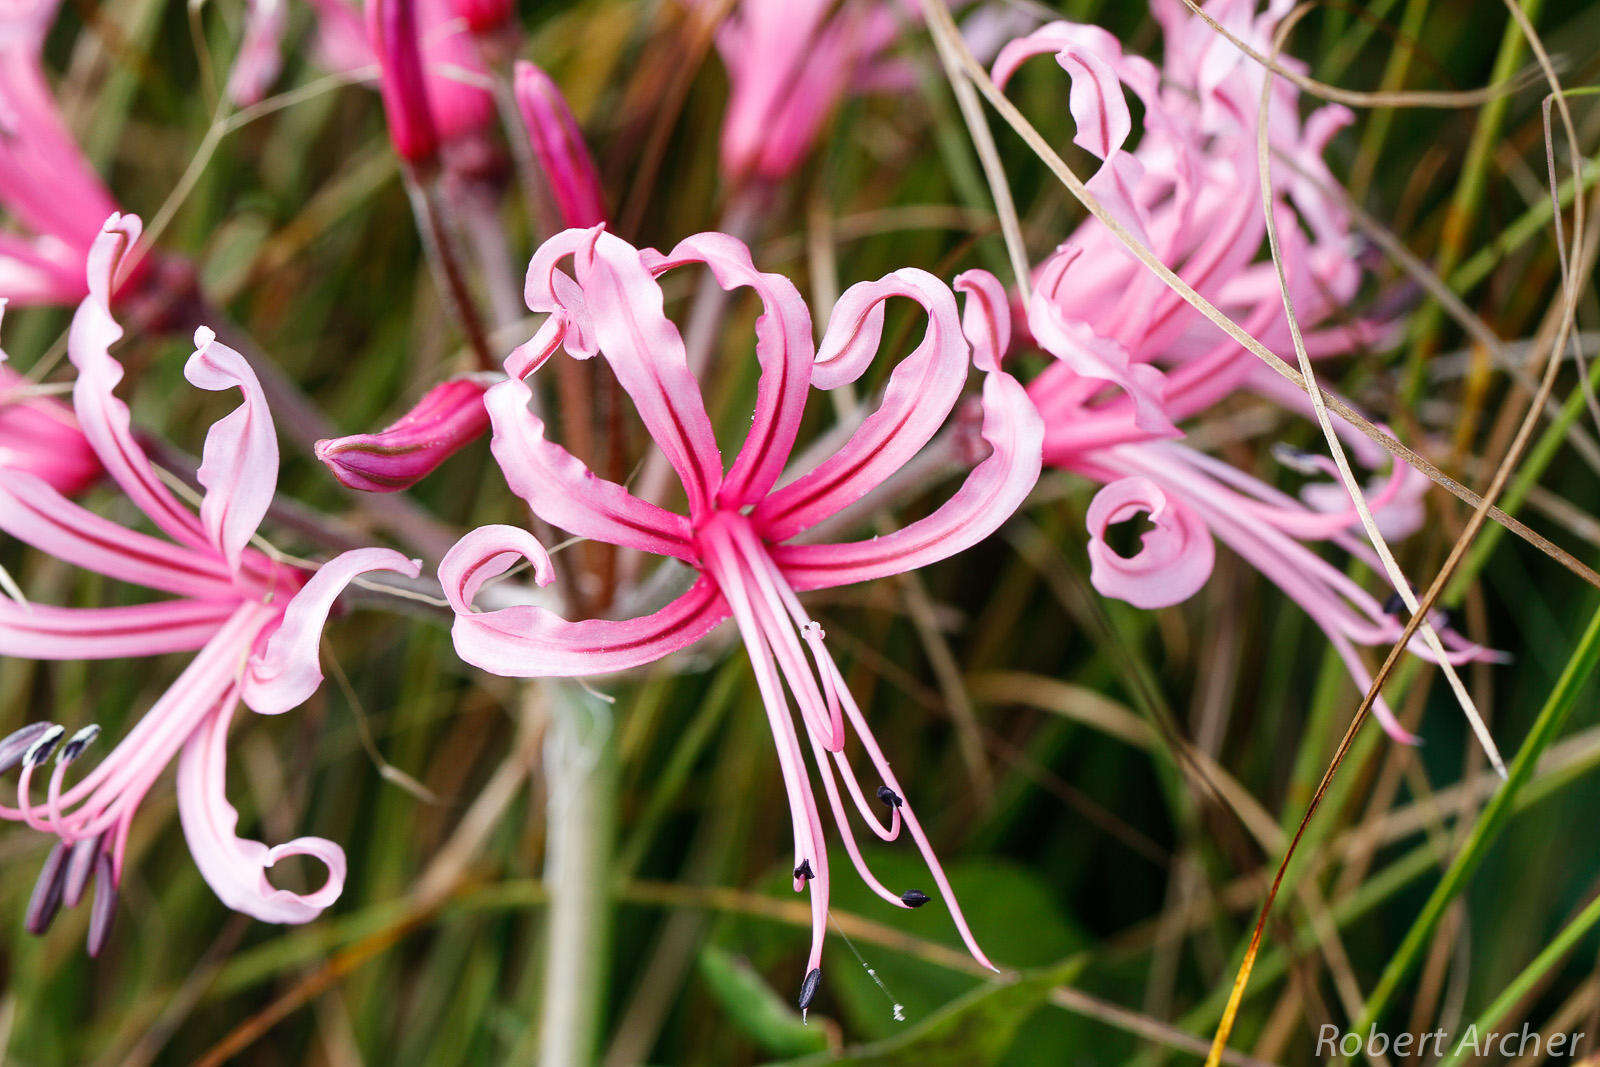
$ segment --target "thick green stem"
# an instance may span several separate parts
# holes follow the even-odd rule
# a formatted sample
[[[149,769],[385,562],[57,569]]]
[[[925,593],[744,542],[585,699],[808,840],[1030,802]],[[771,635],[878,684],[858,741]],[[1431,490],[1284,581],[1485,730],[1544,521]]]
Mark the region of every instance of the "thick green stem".
[[[608,873],[612,845],[615,779],[612,709],[596,696],[572,683],[550,685],[552,704],[544,757],[547,792],[547,847],[544,882],[549,894],[542,1010],[538,1062],[553,1067],[581,1067],[595,1062],[603,1016],[606,949],[611,906]]]

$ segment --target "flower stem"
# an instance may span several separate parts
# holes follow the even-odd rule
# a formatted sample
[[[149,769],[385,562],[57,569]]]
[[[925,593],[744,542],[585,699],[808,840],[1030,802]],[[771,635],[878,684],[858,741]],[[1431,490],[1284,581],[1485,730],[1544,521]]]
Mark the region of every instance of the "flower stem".
[[[408,167],[405,172],[405,183],[429,264],[441,289],[448,298],[480,370],[491,371],[498,369],[479,311],[467,286],[456,256],[451,235],[444,221],[444,211],[436,196],[436,188],[431,179],[425,179]]]
[[[594,1063],[599,1042],[610,904],[609,871],[615,778],[611,709],[599,697],[571,683],[550,684],[551,719],[545,741],[544,764],[547,787],[547,847],[544,880],[549,896],[542,1010],[538,1062],[556,1067]]]

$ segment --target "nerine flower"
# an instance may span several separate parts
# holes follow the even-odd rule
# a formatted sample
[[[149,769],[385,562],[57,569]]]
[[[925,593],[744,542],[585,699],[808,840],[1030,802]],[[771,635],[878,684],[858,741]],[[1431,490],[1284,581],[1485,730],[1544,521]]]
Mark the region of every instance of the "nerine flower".
[[[1101,28],[1057,21],[1000,49],[993,76],[1002,85],[1032,56],[1052,54],[1070,78],[1068,104],[1076,127],[1074,142],[1103,161],[1088,184],[1112,214],[1179,276],[1267,346],[1281,353],[1292,353],[1276,272],[1264,253],[1265,231],[1257,167],[1256,128],[1261,80],[1255,65],[1178,4],[1157,4],[1166,40],[1163,69],[1123,50],[1119,41]],[[1055,331],[1080,371],[1093,365],[1149,408],[1183,392],[1184,415],[1270,373],[1133,257],[1107,226],[1089,218],[1039,267],[1033,286],[1053,306]],[[1297,115],[1298,89],[1279,78],[1270,116],[1269,140],[1288,161],[1273,167],[1275,212],[1292,294],[1310,355],[1317,358],[1383,343],[1392,331],[1383,325],[1343,316],[1363,280],[1347,214],[1324,187],[1331,182],[1320,157],[1329,140],[1351,117],[1337,104],[1317,109],[1302,123]],[[1279,15],[1276,8],[1252,20],[1253,1],[1214,0],[1207,10],[1264,49]],[[1137,147],[1125,147],[1133,129],[1128,93],[1144,107],[1144,125]],[[1156,370],[1184,366],[1169,377]],[[1028,323],[1044,314],[1028,308]]]
[[[139,803],[168,764],[177,758],[177,796],[183,831],[200,872],[225,905],[268,922],[299,923],[313,919],[339,895],[346,869],[342,849],[324,838],[304,837],[273,847],[237,835],[237,814],[225,794],[226,732],[240,701],[262,714],[279,714],[308,699],[320,683],[319,634],[337,595],[353,577],[380,568],[416,576],[420,565],[387,548],[347,551],[312,574],[276,561],[249,545],[275,491],[278,457],[273,425],[255,375],[243,358],[202,327],[184,374],[200,389],[241,391],[243,404],[210,427],[198,476],[206,494],[196,514],[169,491],[132,433],[128,408],[113,392],[124,372],[108,350],[123,334],[108,305],[119,262],[140,231],[136,217],[111,216],[90,250],[87,295],[73,319],[67,351],[78,372],[73,399],[79,424],[108,476],[165,537],[127,529],[73,503],[29,471],[0,466],[0,530],[42,552],[105,576],[169,596],[129,607],[71,608],[0,600],[0,655],[45,659],[102,659],[196,652],[188,667],[103,761],[70,787],[66,775],[100,731],[90,724],[67,736],[65,725],[34,722],[0,742],[0,769],[20,768],[16,806],[0,805],[0,815],[56,837],[26,912],[29,930],[42,933],[62,905],[75,906],[92,879],[96,888],[87,944],[92,955],[106,943],[129,830]],[[302,895],[273,887],[265,874],[280,858],[309,855],[326,865],[328,877],[318,890]],[[54,763],[40,798],[33,783],[53,755]]]
[[[1168,606],[1190,598],[1209,578],[1220,539],[1298,603],[1324,632],[1359,687],[1371,683],[1357,646],[1393,644],[1403,631],[1392,604],[1382,604],[1309,546],[1327,541],[1377,570],[1377,558],[1356,535],[1360,517],[1340,484],[1308,484],[1300,501],[1184,443],[1179,425],[1245,387],[1301,412],[1309,406],[1129,254],[1108,227],[1090,218],[1037,270],[1025,320],[1033,343],[1055,359],[1027,388],[1045,422],[1044,463],[1104,483],[1087,512],[1092,582],[1099,591],[1147,609]],[[1068,74],[1076,143],[1103,161],[1089,184],[1113,215],[1165,263],[1270,349],[1293,351],[1275,267],[1263,255],[1264,234],[1256,143],[1263,73],[1176,0],[1155,0],[1165,42],[1161,71],[1099,28],[1057,21],[1001,49],[993,75],[1003,85],[1029,57],[1050,53]],[[1337,319],[1362,282],[1347,214],[1330,194],[1321,152],[1350,115],[1337,105],[1321,108],[1300,123],[1297,88],[1280,78],[1269,100],[1268,143],[1288,161],[1273,168],[1273,206],[1288,282],[1309,354],[1318,358],[1381,343],[1389,331],[1376,323]],[[1405,536],[1420,524],[1425,477],[1399,464],[1368,501],[1386,537]],[[1287,5],[1275,2],[1257,17],[1254,0],[1213,0],[1206,10],[1264,53]],[[1442,617],[1435,620],[1452,663],[1495,655],[1448,630]],[[1141,518],[1149,523],[1131,557],[1122,555],[1106,541],[1112,527]],[[1375,468],[1382,453],[1340,420],[1337,427],[1359,459]],[[1277,452],[1307,472],[1338,476],[1330,461]],[[1134,127],[1125,92],[1144,107],[1144,128],[1136,149],[1124,147]],[[1374,711],[1391,736],[1412,741],[1380,697]],[[1003,319],[1008,305],[997,285],[987,299]],[[1415,638],[1411,650],[1430,657],[1426,644]]]
[[[756,270],[743,243],[717,232],[689,237],[668,254],[638,250],[598,228],[566,231],[543,244],[530,263],[526,293],[529,308],[551,314],[536,336],[507,359],[508,378],[485,396],[493,426],[493,450],[510,487],[544,520],[573,534],[676,559],[695,569],[694,582],[674,602],[641,619],[569,621],[534,605],[476,612],[472,600],[484,583],[526,558],[541,583],[551,580],[551,560],[525,529],[488,525],[467,535],[448,554],[439,572],[457,616],[453,637],[461,658],[492,673],[517,677],[596,675],[633,668],[688,647],[731,616],[748,651],[776,746],[794,830],[794,891],[810,890],[813,940],[800,1002],[806,1008],[816,992],[827,913],[830,871],[827,844],[801,741],[803,735],[847,853],[866,884],[895,907],[917,907],[930,898],[918,889],[895,894],[872,876],[857,846],[839,781],[862,819],[885,841],[910,833],[970,952],[987,966],[920,823],[798,593],[890,576],[948,557],[987,537],[1019,506],[1039,475],[1042,426],[1020,385],[1000,369],[982,314],[971,315],[970,345],[951,290],[932,275],[909,268],[851,287],[836,304],[820,347],[814,349],[807,306],[788,279]],[[545,425],[527,409],[531,391],[522,379],[562,347],[575,358],[603,355],[683,484],[687,514],[665,510],[596,475],[545,435]],[[761,372],[751,430],[727,470],[677,327],[664,316],[659,276],[692,263],[704,264],[724,289],[749,286],[763,302],[755,342]],[[973,362],[984,371],[981,436],[989,451],[950,501],[924,518],[876,539],[849,543],[799,543],[804,533],[882,483],[926,445],[953,409]],[[898,296],[916,302],[928,316],[921,342],[892,372],[880,405],[833,455],[779,488],[811,389],[846,386],[862,374],[879,348],[886,302]],[[874,812],[846,752],[853,734],[881,782],[876,795],[889,806],[886,822]]]

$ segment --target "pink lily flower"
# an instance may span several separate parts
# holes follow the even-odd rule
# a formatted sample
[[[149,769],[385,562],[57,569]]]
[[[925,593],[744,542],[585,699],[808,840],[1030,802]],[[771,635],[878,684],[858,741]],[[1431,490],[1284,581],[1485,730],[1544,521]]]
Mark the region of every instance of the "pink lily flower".
[[[551,314],[534,338],[507,359],[508,380],[488,390],[494,453],[511,488],[544,520],[573,534],[680,560],[696,571],[689,590],[655,613],[636,619],[569,621],[534,605],[475,612],[472,599],[484,583],[526,558],[540,583],[551,580],[551,560],[530,532],[509,526],[486,526],[464,536],[443,561],[439,574],[457,616],[453,640],[462,659],[492,673],[516,677],[597,675],[638,667],[697,642],[730,616],[745,643],[764,702],[788,796],[794,836],[794,890],[809,890],[814,933],[799,1006],[808,1007],[818,986],[830,880],[827,842],[793,714],[796,710],[839,833],[858,874],[879,896],[897,907],[918,907],[930,898],[919,890],[894,894],[875,878],[860,854],[839,787],[841,778],[858,814],[885,841],[909,831],[971,954],[989,967],[906,796],[797,592],[861,582],[914,569],[960,552],[993,532],[1025,498],[1039,474],[1042,426],[1019,383],[999,369],[990,338],[976,328],[969,342],[949,287],[925,272],[909,268],[850,288],[834,307],[820,350],[813,347],[808,309],[790,281],[756,269],[743,243],[717,232],[691,236],[666,255],[636,248],[597,228],[565,231],[544,243],[530,263],[526,293],[530,309]],[[688,513],[669,512],[590,472],[580,460],[546,438],[546,427],[527,409],[531,391],[522,378],[562,347],[576,359],[603,355],[682,482]],[[677,327],[664,316],[659,276],[689,264],[704,264],[725,290],[748,285],[763,302],[755,342],[761,375],[750,432],[727,470]],[[988,452],[952,499],[927,517],[873,540],[831,544],[799,543],[804,533],[883,482],[927,444],[952,411],[973,362],[985,371],[979,435]],[[779,488],[811,389],[848,385],[862,374],[879,348],[886,300],[910,298],[928,315],[923,340],[893,371],[880,405],[835,454]],[[876,795],[889,806],[887,825],[872,811],[846,752],[852,733],[883,784]],[[570,257],[573,274],[557,268]]]
[[[1038,291],[1030,305],[1030,331],[1038,345],[1058,360],[1031,382],[1027,390],[1044,420],[1043,463],[1102,483],[1087,512],[1091,582],[1099,592],[1148,610],[1174,605],[1194,595],[1210,577],[1219,539],[1292,598],[1325,634],[1359,688],[1367,689],[1372,679],[1356,648],[1392,645],[1404,630],[1393,602],[1381,604],[1360,585],[1309,546],[1329,542],[1381,573],[1377,557],[1360,536],[1359,514],[1338,481],[1311,483],[1300,501],[1250,475],[1180,442],[1176,423],[1208,407],[1243,379],[1223,361],[1202,359],[1179,366],[1166,381],[1159,400],[1149,391],[1140,396],[1138,380],[1120,380],[1084,355],[1082,339],[1068,329],[1050,292]],[[1427,478],[1408,466],[1396,463],[1384,483],[1372,490],[1367,503],[1385,537],[1400,539],[1420,527]],[[1497,659],[1499,654],[1463,639],[1441,614],[1433,619],[1452,663]],[[1132,556],[1122,556],[1106,542],[1109,529],[1142,516],[1150,522]],[[1372,468],[1382,461],[1384,453],[1342,421],[1337,424],[1355,458]],[[999,338],[1009,336],[1009,305],[993,279],[983,306],[991,311]],[[1278,450],[1278,456],[1302,471],[1338,477],[1331,460]],[[1380,696],[1373,713],[1396,740],[1415,742]],[[1428,645],[1418,636],[1410,644],[1412,652],[1432,660]],[[1273,389],[1276,400],[1306,411],[1285,389]]]
[[[0,600],[0,654],[43,659],[95,659],[197,652],[178,679],[101,763],[74,785],[66,785],[67,771],[97,736],[98,726],[83,727],[66,740],[63,725],[35,722],[0,742],[0,771],[21,766],[15,807],[0,805],[0,816],[57,837],[26,912],[29,931],[42,933],[62,905],[76,906],[92,878],[96,885],[87,948],[96,955],[107,939],[129,830],[139,804],[166,766],[176,758],[178,806],[185,836],[202,875],[226,905],[267,922],[302,923],[317,917],[340,894],[345,871],[344,853],[333,842],[309,836],[273,847],[237,836],[237,816],[225,793],[226,733],[240,700],[260,714],[279,714],[305,701],[321,682],[317,643],[328,613],[347,582],[377,568],[416,576],[420,565],[387,548],[349,551],[310,574],[276,561],[249,545],[274,493],[279,460],[273,426],[256,377],[242,357],[202,328],[184,373],[195,386],[216,392],[239,388],[244,403],[210,428],[198,476],[206,494],[196,514],[168,490],[132,433],[128,409],[113,392],[124,371],[108,350],[123,334],[110,310],[111,282],[140,229],[137,218],[112,215],[89,251],[88,295],[73,318],[68,352],[79,373],[73,396],[78,422],[108,475],[166,538],[126,529],[71,502],[31,472],[0,467],[0,530],[41,551],[116,580],[167,594],[168,598],[127,607],[67,608]],[[329,875],[320,889],[304,895],[273,887],[265,874],[280,858],[309,854],[324,863]],[[56,760],[40,800],[32,780],[53,754]]]

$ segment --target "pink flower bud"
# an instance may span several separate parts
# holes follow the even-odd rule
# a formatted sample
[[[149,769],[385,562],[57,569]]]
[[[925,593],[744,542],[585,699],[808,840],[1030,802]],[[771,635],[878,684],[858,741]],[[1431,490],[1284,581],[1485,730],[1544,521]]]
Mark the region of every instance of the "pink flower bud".
[[[74,496],[88,488],[101,475],[101,466],[69,406],[54,399],[34,394],[32,383],[18,373],[0,364],[0,469],[21,470],[35,475],[65,496]]]
[[[439,146],[439,137],[433,119],[424,82],[424,69],[414,0],[369,0],[367,11],[369,37],[380,66],[380,88],[394,148],[402,160],[415,165],[426,165],[435,159]]]
[[[534,152],[565,225],[571,228],[590,228],[607,220],[597,168],[584,142],[576,121],[558,88],[544,72],[532,63],[521,60],[515,67],[514,95]]]
[[[438,467],[444,460],[483,434],[490,423],[482,398],[490,383],[479,376],[450,379],[434,387],[403,417],[381,432],[320,441],[315,444],[315,453],[341,484],[353,489],[371,492],[396,492],[410,487]]]
[[[462,19],[473,33],[482,34],[496,31],[510,21],[514,7],[513,0],[449,0],[450,9],[456,17]]]

